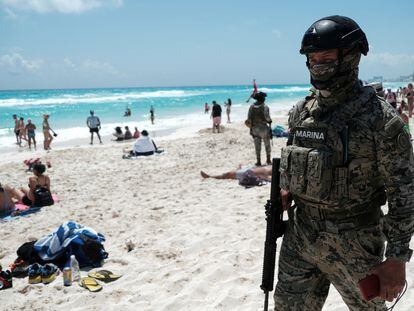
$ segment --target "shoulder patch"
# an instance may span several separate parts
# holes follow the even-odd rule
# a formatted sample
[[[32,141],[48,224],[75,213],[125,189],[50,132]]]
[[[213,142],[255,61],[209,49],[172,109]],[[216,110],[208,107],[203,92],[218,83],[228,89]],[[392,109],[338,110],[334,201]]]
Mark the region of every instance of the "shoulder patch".
[[[403,151],[409,148],[410,148],[411,144],[410,138],[407,132],[404,130],[399,133],[397,137],[397,145],[399,150]]]
[[[396,136],[397,134],[401,132],[402,128],[404,127],[404,123],[402,119],[398,116],[396,115],[390,120],[386,123],[384,128],[386,135],[388,138],[392,138]]]

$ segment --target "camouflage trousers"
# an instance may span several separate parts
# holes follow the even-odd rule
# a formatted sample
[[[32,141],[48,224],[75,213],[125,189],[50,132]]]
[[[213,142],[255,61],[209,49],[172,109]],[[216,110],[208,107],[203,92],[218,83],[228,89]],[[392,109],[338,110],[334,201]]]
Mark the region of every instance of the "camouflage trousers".
[[[343,300],[351,311],[373,310],[387,310],[384,301],[377,298],[368,302],[363,300],[358,287],[358,281],[364,277],[371,268],[382,261],[384,250],[384,239],[380,225],[372,225],[367,227],[340,232],[333,230],[322,230],[305,215],[300,216],[297,210],[295,220],[289,220],[289,224],[283,239],[279,260],[278,280],[274,294],[275,310],[282,311],[314,311],[321,310],[328,295],[331,282],[340,294]]]
[[[271,154],[270,138],[269,129],[270,128],[265,125],[261,126],[257,125],[259,126],[253,126],[251,130],[251,133],[254,139],[255,150],[256,154],[257,161],[260,162],[261,156],[261,151],[262,139],[263,141],[265,146],[266,154],[267,158],[270,158]]]

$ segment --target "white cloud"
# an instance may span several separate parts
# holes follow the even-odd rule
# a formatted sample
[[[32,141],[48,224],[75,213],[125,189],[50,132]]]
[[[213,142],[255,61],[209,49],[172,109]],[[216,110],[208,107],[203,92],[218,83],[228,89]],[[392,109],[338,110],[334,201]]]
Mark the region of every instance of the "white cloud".
[[[387,52],[383,53],[368,53],[367,57],[365,58],[365,62],[378,64],[392,67],[397,66],[410,66],[414,65],[414,54],[394,54]]]
[[[0,4],[4,9],[8,9],[11,13],[16,14],[11,10],[24,10],[33,11],[39,13],[45,13],[56,12],[66,14],[71,14],[75,13],[79,14],[102,6],[107,5],[111,5],[119,7],[123,5],[123,0],[0,0]]]
[[[0,58],[0,67],[3,67],[8,73],[16,75],[27,73],[34,73],[40,70],[43,64],[43,60],[36,60],[32,59],[32,60],[24,58],[20,53],[16,52],[11,52],[13,53],[2,55]]]

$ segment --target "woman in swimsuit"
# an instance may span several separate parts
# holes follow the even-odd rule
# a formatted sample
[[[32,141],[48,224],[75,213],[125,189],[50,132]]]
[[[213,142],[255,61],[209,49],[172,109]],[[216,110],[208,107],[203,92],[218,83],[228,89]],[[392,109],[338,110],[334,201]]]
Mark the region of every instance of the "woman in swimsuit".
[[[22,201],[22,203],[28,206],[34,206],[35,202],[34,201],[34,192],[37,186],[43,187],[50,191],[50,179],[48,175],[43,173],[46,171],[46,165],[39,163],[33,166],[33,172],[34,176],[29,177],[29,189],[25,188],[21,188],[20,190],[15,189],[17,199]]]

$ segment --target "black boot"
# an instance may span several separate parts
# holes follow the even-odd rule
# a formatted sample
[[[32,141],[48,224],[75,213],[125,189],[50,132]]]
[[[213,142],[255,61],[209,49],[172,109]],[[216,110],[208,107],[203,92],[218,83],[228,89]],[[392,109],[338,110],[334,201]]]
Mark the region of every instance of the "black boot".
[[[267,160],[266,161],[267,165],[271,165],[272,163],[270,155],[267,155]]]

